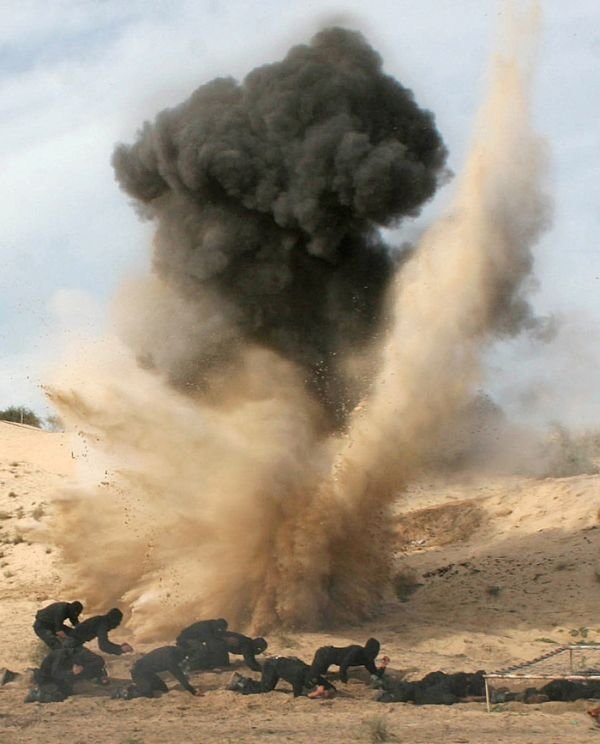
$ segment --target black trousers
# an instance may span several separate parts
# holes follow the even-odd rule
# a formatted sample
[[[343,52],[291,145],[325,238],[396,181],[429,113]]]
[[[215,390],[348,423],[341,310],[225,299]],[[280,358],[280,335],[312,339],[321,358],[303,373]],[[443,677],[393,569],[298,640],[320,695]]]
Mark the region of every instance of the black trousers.
[[[33,629],[36,635],[51,649],[57,649],[62,647],[62,642],[57,636],[52,628],[37,620],[33,623]]]
[[[163,693],[168,692],[168,688],[166,684],[156,673],[146,671],[137,667],[136,663],[131,670],[131,676],[135,686],[135,697],[146,697],[153,698],[155,692]]]

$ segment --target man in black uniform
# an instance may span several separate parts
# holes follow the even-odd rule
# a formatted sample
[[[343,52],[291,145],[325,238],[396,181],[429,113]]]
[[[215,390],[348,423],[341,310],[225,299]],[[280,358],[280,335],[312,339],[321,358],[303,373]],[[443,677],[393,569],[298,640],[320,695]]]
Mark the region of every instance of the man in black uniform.
[[[348,667],[363,666],[374,676],[380,676],[384,672],[376,668],[375,661],[380,649],[380,642],[373,638],[369,638],[365,646],[353,645],[342,647],[325,646],[318,649],[315,654],[311,666],[314,675],[324,675],[332,664],[339,666],[340,678],[342,682],[347,683],[348,679]]]
[[[78,624],[76,628],[71,631],[65,642],[64,646],[70,648],[80,646],[96,638],[98,639],[98,646],[102,652],[114,655],[120,655],[124,653],[132,652],[132,647],[128,643],[119,644],[115,644],[110,641],[108,637],[108,632],[119,626],[122,620],[123,614],[118,608],[114,608],[104,615],[93,616]]]
[[[131,676],[134,684],[116,696],[126,699],[141,697],[147,697],[152,698],[168,691],[168,687],[158,675],[159,673],[168,672],[173,675],[185,690],[196,696],[203,695],[192,686],[180,666],[185,657],[185,651],[178,647],[172,646],[165,646],[154,650],[145,655],[134,664],[131,671]]]
[[[201,669],[212,669],[229,665],[228,649],[222,637],[227,628],[228,624],[224,618],[198,621],[181,631],[176,640],[176,645],[186,652],[187,659],[186,664],[187,668],[192,670]]]
[[[60,702],[72,694],[74,679],[82,673],[84,668],[78,659],[79,649],[72,649],[58,648],[50,651],[43,660],[39,669],[34,671],[34,680],[37,684],[26,697],[25,702]]]
[[[324,678],[314,674],[310,666],[296,657],[275,657],[266,660],[262,668],[262,674],[260,682],[244,677],[235,672],[227,688],[245,694],[252,694],[269,692],[273,690],[281,678],[292,685],[294,697],[298,697],[307,691],[316,687],[322,691],[326,691],[330,694],[335,693],[335,687]]]
[[[228,653],[237,654],[242,655],[245,663],[252,671],[261,671],[261,667],[254,656],[263,653],[267,648],[268,645],[266,639],[259,637],[253,639],[242,634],[230,631],[226,631],[221,634],[221,638],[225,645]]]
[[[199,644],[214,640],[219,640],[227,629],[228,623],[224,618],[198,621],[187,627],[181,631],[176,640],[176,645],[185,650],[191,650],[198,647]]]
[[[62,647],[63,641],[79,623],[79,616],[84,608],[81,602],[76,601],[74,602],[55,602],[40,610],[36,614],[33,629],[37,636],[51,649],[57,649]],[[71,623],[71,627],[64,624],[67,620]]]

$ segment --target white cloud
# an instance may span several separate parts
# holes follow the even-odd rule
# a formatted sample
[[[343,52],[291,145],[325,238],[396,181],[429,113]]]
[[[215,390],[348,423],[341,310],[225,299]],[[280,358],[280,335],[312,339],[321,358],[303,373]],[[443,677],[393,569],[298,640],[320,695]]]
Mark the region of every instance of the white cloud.
[[[24,396],[51,353],[57,322],[51,310],[66,285],[92,296],[102,314],[121,276],[132,266],[147,263],[150,226],[140,224],[114,182],[109,159],[116,140],[131,141],[139,125],[163,107],[176,104],[200,84],[220,74],[240,78],[257,64],[281,58],[291,44],[306,40],[321,24],[339,14],[339,3],[317,0],[248,3],[241,0],[134,0],[130,2],[82,0],[28,1],[0,4],[0,205],[0,397],[20,389]],[[536,112],[539,128],[548,137],[553,154],[557,225],[538,250],[541,287],[536,300],[543,311],[585,309],[596,323],[600,317],[599,271],[595,242],[599,225],[596,182],[600,134],[597,127],[600,43],[597,0],[545,0],[546,24],[537,85]],[[433,110],[451,151],[451,166],[458,170],[468,144],[472,116],[481,92],[499,4],[494,0],[373,0],[345,0],[342,12],[363,29],[383,57],[387,69],[414,90],[418,101]],[[447,197],[442,193],[426,214],[428,220]],[[403,234],[412,237],[422,222],[405,226]]]

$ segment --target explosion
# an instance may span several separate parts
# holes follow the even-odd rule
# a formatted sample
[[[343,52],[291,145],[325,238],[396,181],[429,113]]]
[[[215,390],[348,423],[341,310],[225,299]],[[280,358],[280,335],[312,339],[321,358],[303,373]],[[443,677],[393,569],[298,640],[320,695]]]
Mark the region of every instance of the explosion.
[[[309,44],[293,48],[283,61],[256,69],[241,84],[222,78],[202,86],[186,101],[145,124],[133,146],[119,145],[112,159],[120,186],[135,199],[141,214],[156,223],[152,276],[128,282],[116,302],[121,339],[95,348],[50,390],[51,399],[86,442],[88,474],[62,498],[54,529],[75,589],[91,605],[126,604],[138,636],[157,638],[200,616],[225,616],[233,623],[262,631],[276,625],[315,627],[369,617],[387,594],[392,556],[385,529],[392,499],[430,453],[439,432],[471,400],[482,375],[481,354],[494,339],[538,325],[526,298],[534,244],[549,220],[549,204],[541,189],[545,148],[530,126],[529,92],[534,15],[521,20],[495,64],[490,92],[480,114],[476,137],[451,209],[411,252],[399,252],[384,244],[378,229],[415,215],[444,179],[446,151],[431,114],[418,107],[411,92],[382,71],[382,61],[360,34],[338,28],[323,30]]]

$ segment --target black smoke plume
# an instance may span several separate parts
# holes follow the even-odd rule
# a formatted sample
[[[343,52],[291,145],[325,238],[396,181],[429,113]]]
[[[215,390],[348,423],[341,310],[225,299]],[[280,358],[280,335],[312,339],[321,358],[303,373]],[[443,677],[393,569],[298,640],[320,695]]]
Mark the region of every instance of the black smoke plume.
[[[241,83],[222,77],[199,87],[183,104],[160,112],[153,123],[145,123],[134,145],[118,145],[112,159],[119,185],[138,202],[142,213],[158,222],[153,265],[160,277],[197,309],[199,331],[182,358],[157,361],[149,348],[144,350],[147,362],[163,368],[173,383],[196,390],[209,388],[216,371],[235,361],[237,349],[247,342],[268,347],[303,367],[308,388],[319,397],[333,422],[339,424],[364,390],[346,383],[340,362],[348,352],[364,348],[382,319],[384,292],[395,267],[392,254],[376,230],[417,214],[443,177],[446,152],[431,113],[416,105],[412,92],[383,72],[381,59],[360,34],[336,27],[319,32],[308,45],[294,46],[283,61],[256,68]]]

